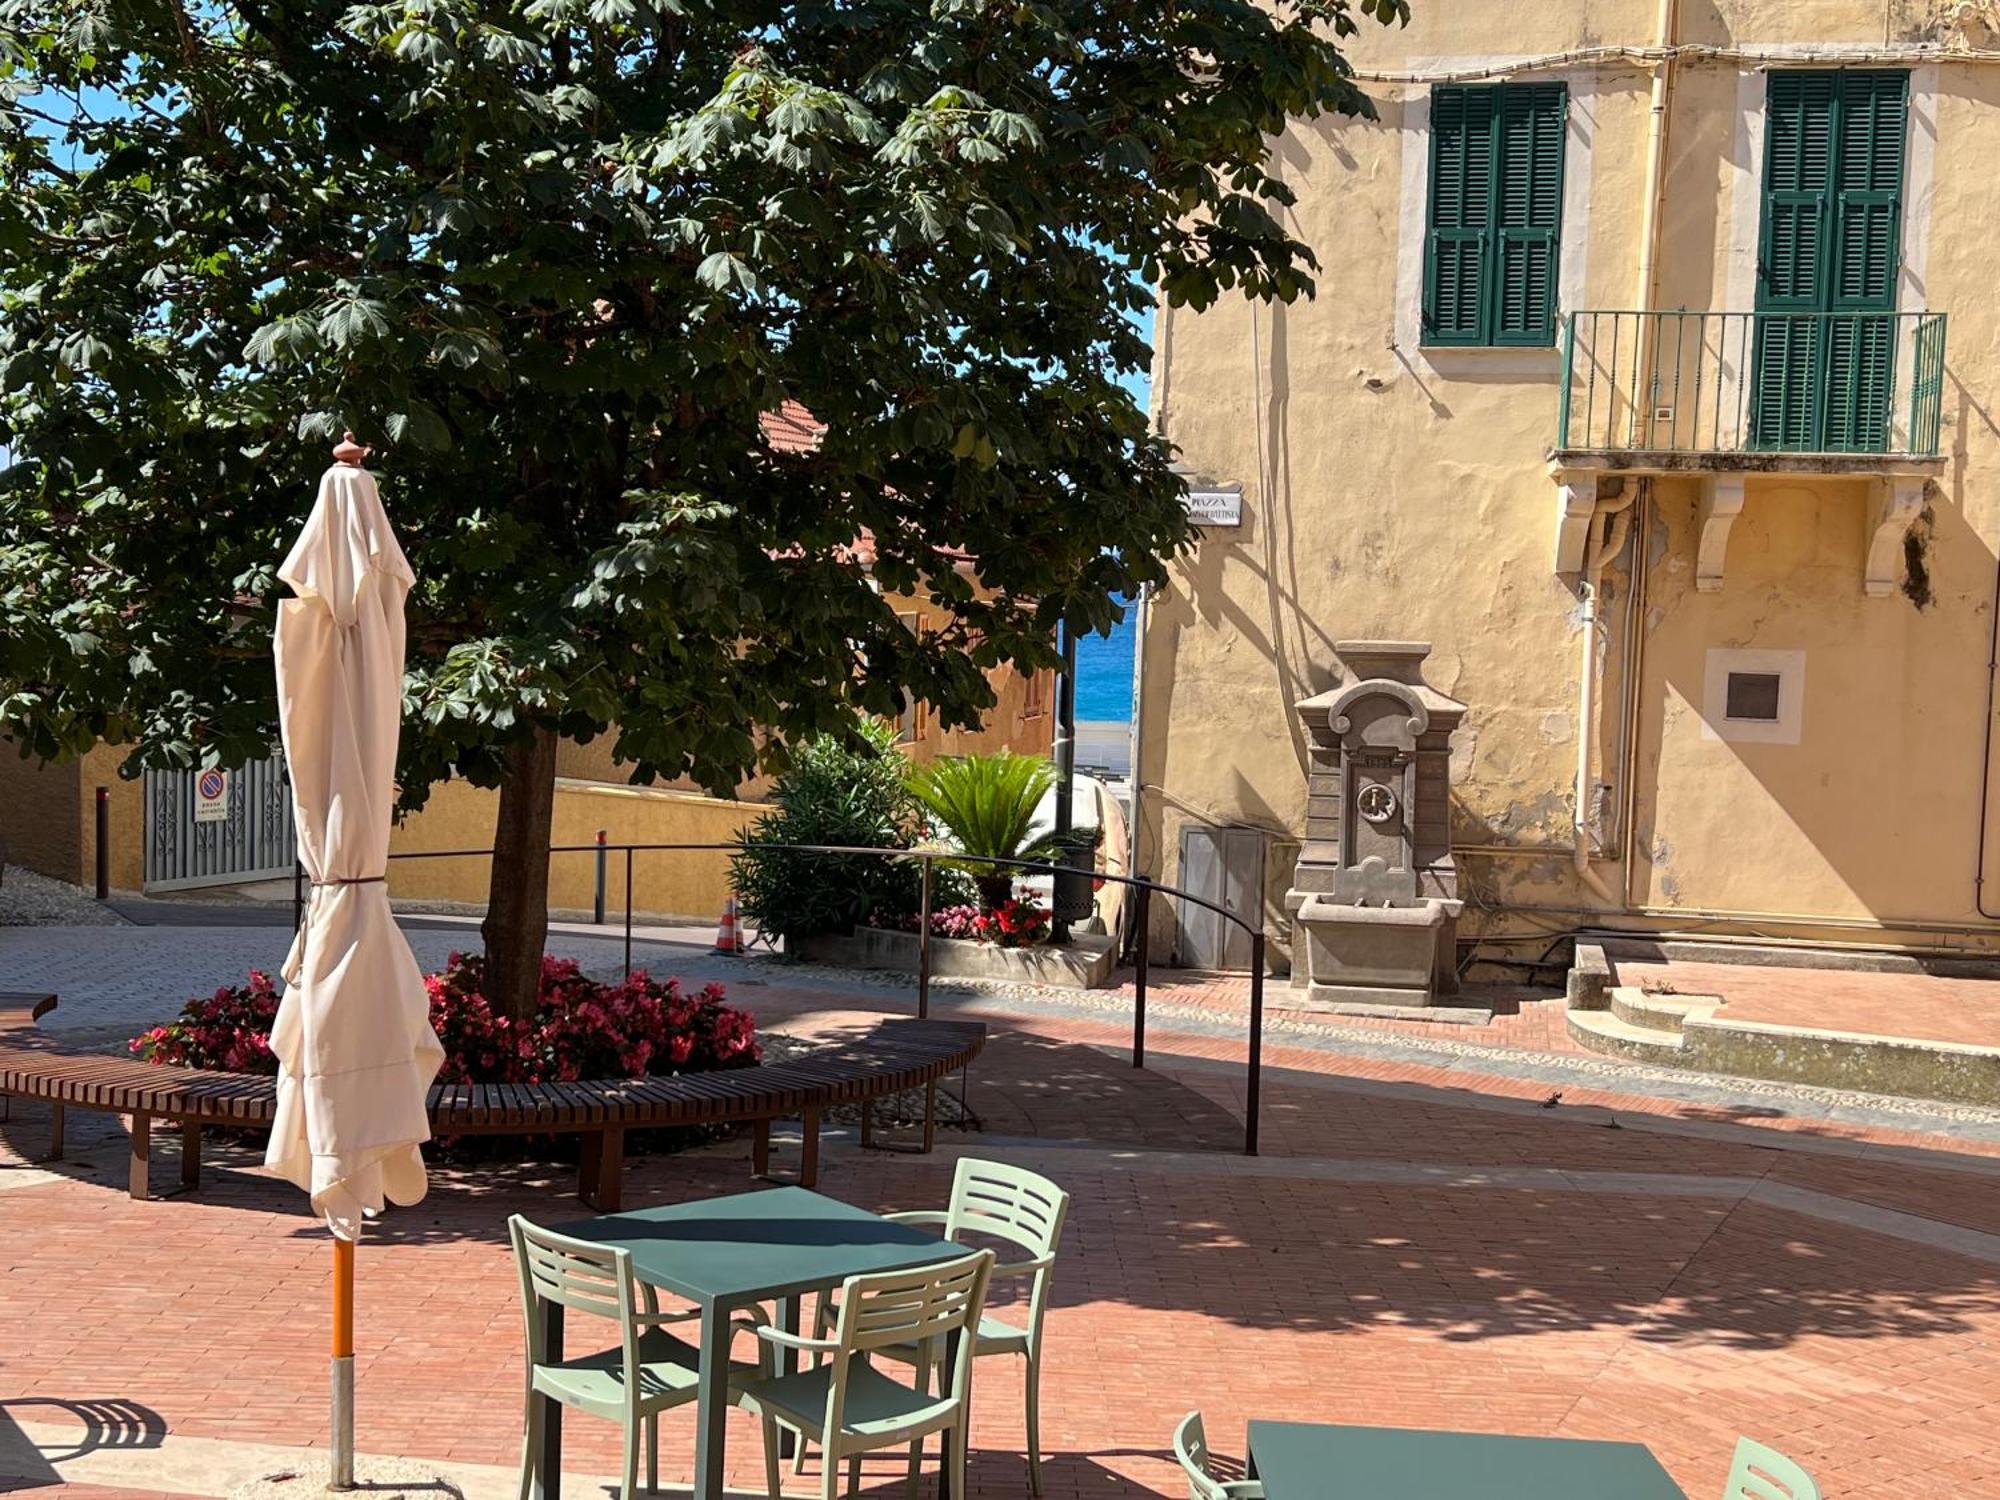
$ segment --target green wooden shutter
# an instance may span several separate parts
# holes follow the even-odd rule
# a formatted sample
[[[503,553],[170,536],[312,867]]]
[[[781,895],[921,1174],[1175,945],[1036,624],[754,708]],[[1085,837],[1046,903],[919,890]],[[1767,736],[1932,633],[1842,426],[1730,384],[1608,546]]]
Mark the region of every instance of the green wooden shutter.
[[[1906,73],[1856,70],[1839,76],[1828,310],[1846,315],[1828,319],[1823,446],[1832,451],[1882,451],[1886,448],[1894,378],[1895,308],[1908,103]]]
[[[1554,341],[1567,89],[1560,82],[1517,85],[1440,86],[1432,91],[1431,178],[1425,257],[1423,339],[1437,345],[1548,345]]]
[[[1752,413],[1754,444],[1764,448],[1817,449],[1820,445],[1820,390],[1823,384],[1823,313],[1827,297],[1836,74],[1777,70],[1768,79],[1762,220],[1758,262],[1757,311],[1790,316],[1759,317],[1756,328]]]
[[[1880,71],[1819,72],[1787,70],[1772,73],[1768,83],[1763,215],[1758,270],[1758,320],[1753,356],[1752,439],[1759,448],[1880,452],[1886,444],[1893,378],[1895,285],[1898,266],[1904,145],[1907,128],[1907,73]]]
[[[1491,342],[1503,345],[1547,345],[1554,342],[1563,180],[1566,92],[1563,84],[1528,84],[1499,88],[1497,171],[1498,191],[1494,273],[1495,301]]]
[[[1476,345],[1491,342],[1488,316],[1490,243],[1494,225],[1493,90],[1488,87],[1438,87],[1432,93],[1431,180],[1426,257],[1423,338],[1427,344]]]

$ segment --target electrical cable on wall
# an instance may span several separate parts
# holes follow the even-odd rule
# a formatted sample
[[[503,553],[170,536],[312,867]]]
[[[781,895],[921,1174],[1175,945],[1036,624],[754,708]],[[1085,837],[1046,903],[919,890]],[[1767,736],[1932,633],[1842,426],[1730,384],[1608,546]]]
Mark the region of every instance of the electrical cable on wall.
[[[1961,47],[1932,43],[1918,43],[1900,46],[1847,49],[1726,47],[1706,44],[1678,44],[1671,46],[1603,45],[1460,68],[1408,71],[1355,69],[1350,76],[1359,83],[1420,84],[1471,82],[1589,65],[1618,64],[1649,70],[1670,62],[1714,62],[1776,67],[1841,66],[1917,66],[1934,63],[2000,64],[2000,49]]]

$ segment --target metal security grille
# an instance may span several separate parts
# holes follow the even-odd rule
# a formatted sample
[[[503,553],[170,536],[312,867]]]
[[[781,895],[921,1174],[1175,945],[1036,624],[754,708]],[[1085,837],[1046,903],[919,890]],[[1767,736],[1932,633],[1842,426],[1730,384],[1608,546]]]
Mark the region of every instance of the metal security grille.
[[[227,815],[222,821],[197,823],[194,818],[196,771],[146,771],[142,777],[146,841],[143,872],[147,891],[165,891],[291,876],[294,868],[295,842],[291,802],[281,759],[274,757],[231,769]]]

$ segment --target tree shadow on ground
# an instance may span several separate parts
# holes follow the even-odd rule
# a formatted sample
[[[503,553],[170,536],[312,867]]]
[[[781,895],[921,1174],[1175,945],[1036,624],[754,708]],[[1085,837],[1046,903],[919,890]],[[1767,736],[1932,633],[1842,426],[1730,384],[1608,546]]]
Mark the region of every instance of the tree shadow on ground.
[[[1642,1130],[1609,1131],[1511,1099],[1475,1109],[1471,1090],[1404,1083],[1387,1092],[1318,1078],[1310,1091],[1271,1074],[1273,1117],[1332,1098],[1340,1109],[1315,1155],[1240,1164],[1240,1123],[1204,1092],[1096,1047],[1000,1032],[974,1069],[973,1100],[993,1136],[1039,1136],[1047,1148],[995,1143],[996,1154],[1025,1153],[1076,1195],[1052,1292],[1057,1310],[1114,1304],[1258,1329],[1425,1332],[1451,1343],[1602,1331],[1649,1343],[1775,1350],[1808,1338],[1919,1338],[2000,1330],[2000,1268],[1968,1255],[1755,1201],[1741,1201],[1740,1183],[1763,1172],[1692,1153],[1684,1166],[1661,1166],[1661,1139]],[[566,1164],[495,1164],[440,1170],[424,1203],[387,1213],[367,1234],[372,1249],[483,1242],[501,1253],[481,1265],[478,1298],[500,1309],[516,1295],[502,1249],[510,1212],[558,1227],[587,1219]],[[948,1193],[952,1161],[833,1147],[828,1149],[820,1190],[876,1210],[938,1205]],[[1430,1135],[1454,1118],[1466,1139],[1512,1134],[1494,1167],[1545,1157],[1572,1172],[1678,1172],[1681,1183],[1482,1180],[1483,1167],[1445,1164],[1441,1176],[1354,1176],[1337,1159],[1438,1165]],[[751,1190],[746,1141],[635,1162],[624,1189],[628,1208]],[[283,1216],[290,1238],[324,1237],[297,1190],[245,1170],[216,1161],[197,1197],[205,1204]],[[1172,1161],[1119,1160],[1121,1145],[1171,1150]],[[942,1132],[941,1144],[978,1153],[981,1135]],[[1586,1161],[1568,1159],[1580,1140],[1594,1143]],[[1622,1158],[1638,1142],[1653,1154]]]

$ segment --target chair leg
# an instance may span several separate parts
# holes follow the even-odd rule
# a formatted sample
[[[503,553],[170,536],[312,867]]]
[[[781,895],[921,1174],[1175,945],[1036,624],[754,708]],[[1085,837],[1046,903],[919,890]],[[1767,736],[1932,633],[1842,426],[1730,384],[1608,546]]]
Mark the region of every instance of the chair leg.
[[[658,1437],[658,1416],[654,1415],[646,1420],[646,1439],[647,1455],[646,1459],[647,1487],[649,1494],[657,1492],[659,1486],[658,1473],[659,1442]]]
[[[1039,1366],[1037,1357],[1030,1355],[1027,1359],[1025,1394],[1026,1433],[1031,1493],[1038,1498],[1042,1495],[1039,1426]]]
[[[804,1474],[808,1455],[808,1442],[806,1433],[800,1432],[794,1437],[793,1474]]]
[[[629,1411],[624,1425],[623,1471],[619,1500],[636,1500],[637,1491],[642,1420]]]
[[[538,1470],[542,1441],[542,1419],[543,1403],[531,1388],[526,1398],[523,1424],[524,1442],[521,1470],[520,1500],[534,1500],[537,1487]]]
[[[967,1461],[969,1442],[969,1431],[965,1412],[960,1412],[958,1420],[949,1431],[947,1436],[945,1465],[949,1478],[949,1500],[964,1500],[967,1495]]]
[[[780,1500],[781,1493],[780,1478],[780,1442],[778,1426],[774,1418],[767,1414],[762,1418],[762,1431],[764,1450],[767,1500]],[[799,1440],[799,1452],[803,1454],[803,1435]]]
[[[852,1500],[859,1495],[862,1463],[861,1455],[856,1454],[849,1457],[847,1461],[847,1496]]]
[[[919,1437],[910,1441],[905,1491],[906,1500],[917,1500],[926,1439]],[[929,1394],[931,1387],[930,1346],[925,1343],[918,1346],[915,1373],[916,1389],[921,1394]]]

